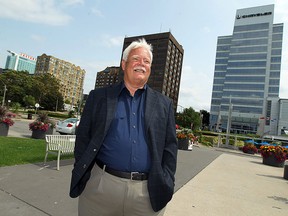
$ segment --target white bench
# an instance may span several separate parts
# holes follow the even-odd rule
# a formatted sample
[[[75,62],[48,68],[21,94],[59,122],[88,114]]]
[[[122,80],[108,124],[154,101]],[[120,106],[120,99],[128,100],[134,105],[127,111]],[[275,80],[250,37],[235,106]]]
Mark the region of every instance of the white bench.
[[[49,153],[58,155],[57,156],[57,170],[61,169],[60,168],[60,155],[67,154],[72,154],[74,151],[76,135],[46,135],[46,152],[44,160],[44,164],[46,163],[47,157]]]

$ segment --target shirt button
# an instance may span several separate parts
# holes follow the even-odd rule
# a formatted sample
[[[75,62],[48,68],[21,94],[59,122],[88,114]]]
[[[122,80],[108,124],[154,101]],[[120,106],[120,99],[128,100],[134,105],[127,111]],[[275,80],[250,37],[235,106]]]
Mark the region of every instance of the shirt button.
[[[87,165],[85,164],[84,163],[83,168],[86,169]]]
[[[134,113],[133,111],[133,115],[136,115],[135,111]]]
[[[133,126],[134,130],[136,127],[134,124]]]
[[[134,145],[136,142],[134,139],[133,141]]]
[[[98,149],[93,149],[94,152],[98,151],[96,150]]]

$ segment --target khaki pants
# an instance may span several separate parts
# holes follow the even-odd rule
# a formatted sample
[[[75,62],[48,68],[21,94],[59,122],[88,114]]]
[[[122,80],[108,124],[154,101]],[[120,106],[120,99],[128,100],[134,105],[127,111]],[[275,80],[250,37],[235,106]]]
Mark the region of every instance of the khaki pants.
[[[143,181],[133,181],[129,179],[125,179],[121,178],[111,175],[100,168],[95,164],[91,172],[91,176],[88,182],[85,189],[79,198],[78,209],[79,216],[163,216],[164,214],[165,208],[158,212],[154,212],[151,206],[147,186],[147,180]]]

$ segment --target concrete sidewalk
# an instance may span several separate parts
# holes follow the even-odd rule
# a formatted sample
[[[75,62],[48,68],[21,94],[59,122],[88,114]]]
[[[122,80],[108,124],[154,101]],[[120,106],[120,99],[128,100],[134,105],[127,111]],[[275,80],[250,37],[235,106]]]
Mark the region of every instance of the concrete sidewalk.
[[[183,187],[177,191],[172,200],[168,205],[165,216],[182,216],[186,215],[213,216],[263,216],[267,215],[272,216],[284,216],[288,215],[288,181],[283,178],[284,168],[273,167],[262,164],[262,158],[258,157],[250,157],[231,154],[222,154],[212,163]]]
[[[261,157],[238,154],[232,154],[227,151],[222,154],[217,151],[203,147],[204,148],[194,148],[192,152],[186,151],[180,151],[178,158],[179,163],[185,161],[185,173],[176,172],[176,182],[182,181],[183,183],[175,194],[172,200],[167,206],[165,216],[190,216],[194,215],[221,216],[240,215],[250,216],[277,215],[281,216],[288,215],[288,181],[283,178],[284,169],[280,168],[263,165]],[[61,162],[60,172],[55,170],[56,161],[52,161],[45,167],[42,163],[36,164],[31,164],[7,167],[0,167],[0,215],[7,216],[29,216],[33,215],[40,216],[49,215],[58,216],[62,215],[77,216],[77,199],[71,199],[68,195],[73,160],[65,160]],[[187,183],[180,178],[190,173],[188,167],[195,167],[199,166],[194,160],[201,154],[209,154],[214,155],[213,162],[211,163],[202,170],[197,171],[198,174]]]

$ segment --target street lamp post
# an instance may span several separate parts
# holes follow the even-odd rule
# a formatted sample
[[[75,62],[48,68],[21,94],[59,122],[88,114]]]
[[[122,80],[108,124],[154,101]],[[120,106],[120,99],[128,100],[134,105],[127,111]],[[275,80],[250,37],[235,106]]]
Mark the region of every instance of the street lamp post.
[[[57,96],[56,105],[55,112],[57,112],[58,106],[58,98]]]
[[[4,86],[4,92],[2,101],[2,105],[3,107],[5,103],[6,91],[7,91],[6,84],[2,81],[0,80],[3,84]]]
[[[178,106],[182,109],[178,112],[183,112],[183,109],[186,109],[184,107],[178,104],[177,106]]]

